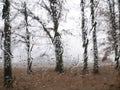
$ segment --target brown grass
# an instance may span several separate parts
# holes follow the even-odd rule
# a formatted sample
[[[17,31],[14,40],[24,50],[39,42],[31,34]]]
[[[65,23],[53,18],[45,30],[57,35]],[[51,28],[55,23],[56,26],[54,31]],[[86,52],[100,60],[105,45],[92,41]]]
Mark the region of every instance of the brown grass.
[[[100,73],[97,75],[92,74],[91,71],[87,74],[86,75],[82,75],[81,72],[80,67],[72,68],[66,68],[64,73],[60,74],[53,71],[55,70],[51,68],[47,69],[43,68],[35,68],[33,73],[31,75],[27,75],[26,73],[26,69],[18,68],[14,68],[13,71],[13,78],[15,78],[15,80],[13,84],[14,88],[10,89],[11,90],[120,90],[120,76],[118,76],[117,71],[116,72],[112,66],[102,66],[100,69]],[[3,87],[3,71],[4,70],[0,69],[0,90],[6,90]]]

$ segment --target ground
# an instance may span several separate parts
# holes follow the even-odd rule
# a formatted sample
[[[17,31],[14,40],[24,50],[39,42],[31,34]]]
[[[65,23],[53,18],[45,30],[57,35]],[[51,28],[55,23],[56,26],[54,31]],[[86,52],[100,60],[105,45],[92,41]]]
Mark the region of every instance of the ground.
[[[64,73],[60,74],[60,73],[55,72],[53,68],[35,68],[33,69],[33,73],[31,75],[27,75],[26,73],[26,69],[24,68],[13,68],[13,81],[14,79],[13,88],[9,89],[11,90],[120,90],[120,77],[117,72],[114,68],[115,67],[111,66],[107,65],[109,66],[101,66],[99,72],[100,70],[100,73],[96,75],[92,74],[92,68],[90,69],[88,74],[84,75],[82,75],[81,70],[81,68],[79,67],[65,68],[65,69]],[[1,67],[0,72],[0,90],[6,90],[3,87],[3,70]]]

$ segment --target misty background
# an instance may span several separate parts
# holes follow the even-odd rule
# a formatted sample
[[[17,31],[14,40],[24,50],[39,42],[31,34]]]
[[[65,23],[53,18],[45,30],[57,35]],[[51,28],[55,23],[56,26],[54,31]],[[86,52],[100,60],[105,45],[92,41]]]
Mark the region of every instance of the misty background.
[[[77,65],[83,63],[83,55],[82,38],[81,19],[81,13],[80,0],[66,0],[62,13],[63,13],[62,17],[60,21],[59,31],[61,35],[62,42],[64,50],[63,57],[64,66],[75,65]],[[18,35],[23,35],[23,37],[26,33],[26,31],[24,25],[24,15],[21,14],[17,9],[17,8],[21,8],[22,10],[22,4],[24,1],[27,2],[27,7],[37,16],[41,18],[44,23],[46,23],[46,28],[51,28],[53,24],[51,21],[51,19],[48,14],[44,9],[40,7],[39,2],[40,4],[40,0],[11,0],[11,10],[10,15],[11,25],[12,37],[11,41],[12,41],[11,49],[13,57],[12,60],[13,66],[18,64],[18,63],[26,65],[27,61],[26,43],[25,45],[24,40]],[[42,28],[42,26],[36,21],[29,17],[28,19],[29,27],[28,27],[31,34],[31,39],[30,37],[31,42],[31,46],[33,46],[33,48],[31,54],[32,59],[33,63],[33,66],[54,66],[56,62],[55,57],[54,48],[49,38]],[[101,14],[103,13],[107,14],[107,12],[109,12],[107,0],[98,0],[100,1],[96,1],[97,5],[95,11],[95,19],[97,22],[97,31],[98,49],[99,61],[101,61],[101,58],[104,56],[106,48],[111,46],[111,42],[108,40],[108,36],[107,32],[109,31],[109,22],[106,20],[110,20],[109,19],[108,15]],[[85,7],[85,16],[87,24],[85,25],[87,26],[89,42],[88,47],[88,61],[89,63],[93,63],[93,56],[92,33],[90,32],[91,26],[90,20],[91,20],[90,10],[89,5],[90,7],[89,1],[87,1]],[[4,31],[4,22],[2,18],[2,8],[3,3],[1,1],[0,3],[0,31]],[[3,66],[3,51],[4,50],[0,49],[0,65]],[[108,62],[109,60],[111,64],[114,57],[113,51],[111,51],[108,57]],[[3,42],[3,40],[0,40],[0,44],[2,48]],[[53,32],[51,29],[50,33],[52,34]]]

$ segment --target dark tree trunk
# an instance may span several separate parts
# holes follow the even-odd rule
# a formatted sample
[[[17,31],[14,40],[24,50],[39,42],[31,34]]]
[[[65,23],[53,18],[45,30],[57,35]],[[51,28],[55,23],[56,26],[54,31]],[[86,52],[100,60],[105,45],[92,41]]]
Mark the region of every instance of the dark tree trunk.
[[[4,37],[5,35],[4,39],[5,37],[4,44],[4,85],[7,89],[8,88],[12,87],[12,74],[11,59],[11,55],[12,57],[11,52],[11,34],[10,25],[9,16],[10,8],[10,4],[9,0],[5,0],[4,3],[3,9],[3,13],[2,17],[4,20]]]
[[[55,49],[56,63],[55,71],[62,73],[63,71],[63,56],[62,58],[63,53],[63,49],[60,37],[60,35],[57,31],[54,38],[54,42],[53,42]]]
[[[112,2],[109,0],[108,0],[109,4],[110,15],[110,19],[112,27],[112,35],[114,42],[113,46],[115,54],[115,60],[116,64],[115,68],[118,69],[119,65],[119,61],[118,52],[118,46],[117,35],[116,28],[115,15],[115,4],[114,0],[112,0]]]
[[[119,50],[120,48],[120,0],[118,0],[118,4],[119,16],[119,27],[118,25],[119,29]],[[120,49],[119,52],[120,53]],[[120,55],[120,54],[119,54],[119,55]]]
[[[93,72],[95,73],[99,73],[98,60],[98,53],[97,42],[96,29],[96,25],[94,26],[93,35],[93,47],[94,53],[93,51],[94,55],[94,68]]]
[[[61,41],[60,34],[58,32],[59,20],[61,13],[60,9],[61,10],[60,6],[61,7],[60,1],[55,0],[51,0],[50,3],[51,11],[52,15],[51,15],[54,25],[54,33],[55,31],[54,39],[53,43],[55,48],[56,64],[55,71],[62,73],[63,71],[63,56],[62,58],[63,53],[63,49]]]
[[[27,12],[26,3],[24,1],[24,14],[26,26],[26,40],[25,38],[27,49],[27,74],[30,74],[32,71],[31,67],[32,67],[31,55],[30,48],[30,33],[28,29],[28,17]]]
[[[84,61],[83,74],[89,73],[88,72],[88,55],[87,51],[88,45],[88,40],[89,39],[85,40],[85,42],[83,46],[84,48]]]
[[[119,45],[118,48],[119,46],[118,50],[119,48],[119,53],[118,51],[119,55],[118,54],[119,58],[119,61],[118,59],[119,63],[119,76],[120,74],[120,0],[118,0],[118,4],[119,16],[119,43],[118,41]]]
[[[26,28],[26,32],[27,36],[26,39],[27,51],[27,74],[30,74],[32,71],[32,64],[31,57],[30,44],[30,31],[29,33],[28,28]]]
[[[120,45],[120,0],[118,0],[118,4],[119,16],[119,47]],[[120,49],[120,47],[118,48]],[[120,52],[120,50],[118,51]],[[119,53],[119,55],[120,55],[120,54]]]
[[[91,11],[92,19],[91,23],[92,21],[93,34],[93,50],[94,58],[94,62],[93,73],[97,74],[98,73],[99,73],[98,60],[98,54],[97,41],[96,30],[96,26],[97,22],[95,22],[94,11],[94,0],[91,0]]]
[[[81,5],[82,19],[82,36],[83,44],[84,52],[83,56],[84,60],[83,59],[84,63],[83,70],[83,74],[89,73],[88,72],[88,55],[87,51],[88,43],[87,34],[87,30],[85,28],[85,16],[84,12],[85,4],[84,0],[81,0]]]

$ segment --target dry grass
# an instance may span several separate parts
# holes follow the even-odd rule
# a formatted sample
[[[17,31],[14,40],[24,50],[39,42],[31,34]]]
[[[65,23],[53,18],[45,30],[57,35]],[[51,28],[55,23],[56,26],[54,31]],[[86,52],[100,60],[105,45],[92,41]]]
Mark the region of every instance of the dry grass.
[[[81,71],[79,67],[74,68],[70,69],[70,68],[65,69],[65,72],[61,74],[54,72],[54,69],[50,68],[48,69],[42,68],[38,68],[34,69],[34,71],[31,75],[27,75],[25,69],[18,68],[14,68],[13,71],[14,75],[13,75],[15,79],[13,86],[15,87],[9,90],[120,90],[120,76],[118,76],[117,71],[115,71],[113,67],[109,66],[102,66],[100,69],[100,73],[97,75],[95,75],[90,72],[88,73],[90,74],[83,75],[82,76]],[[3,72],[1,68],[0,70],[0,90],[6,90],[3,87]]]

